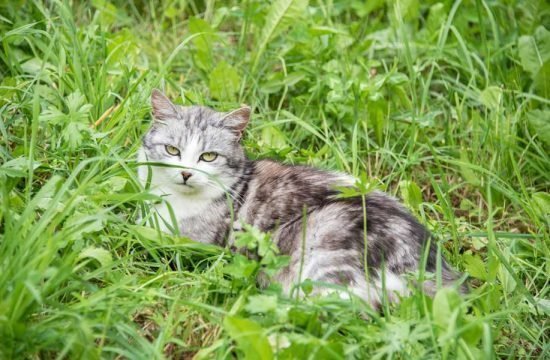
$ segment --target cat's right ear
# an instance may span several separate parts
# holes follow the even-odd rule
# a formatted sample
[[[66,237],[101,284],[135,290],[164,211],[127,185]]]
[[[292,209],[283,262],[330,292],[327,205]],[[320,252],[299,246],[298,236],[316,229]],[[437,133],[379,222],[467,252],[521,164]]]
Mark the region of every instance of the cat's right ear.
[[[241,137],[250,119],[251,108],[245,105],[242,106],[242,107],[236,110],[230,112],[225,115],[222,120],[226,126],[230,128],[240,137]]]
[[[151,97],[152,112],[155,121],[163,121],[169,119],[174,119],[178,117],[177,107],[158,89],[153,89]]]

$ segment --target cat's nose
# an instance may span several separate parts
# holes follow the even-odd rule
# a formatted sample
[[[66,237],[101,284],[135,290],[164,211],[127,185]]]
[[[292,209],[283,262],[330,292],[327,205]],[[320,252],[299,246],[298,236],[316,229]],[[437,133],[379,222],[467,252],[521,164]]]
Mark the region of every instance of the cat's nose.
[[[186,182],[192,175],[192,173],[184,171],[182,171],[181,174],[183,178],[184,182]]]

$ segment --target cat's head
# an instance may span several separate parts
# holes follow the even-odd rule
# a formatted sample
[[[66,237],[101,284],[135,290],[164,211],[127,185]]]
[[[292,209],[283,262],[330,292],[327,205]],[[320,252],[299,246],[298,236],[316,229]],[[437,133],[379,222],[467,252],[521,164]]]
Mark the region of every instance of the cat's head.
[[[240,141],[250,116],[250,108],[244,107],[228,113],[218,112],[204,106],[194,106],[184,107],[173,104],[164,94],[154,89],[151,98],[153,118],[152,126],[143,139],[142,151],[146,156],[146,161],[163,163],[171,166],[153,166],[152,179],[153,185],[158,185],[186,195],[212,198],[221,196],[239,180],[246,159]]]

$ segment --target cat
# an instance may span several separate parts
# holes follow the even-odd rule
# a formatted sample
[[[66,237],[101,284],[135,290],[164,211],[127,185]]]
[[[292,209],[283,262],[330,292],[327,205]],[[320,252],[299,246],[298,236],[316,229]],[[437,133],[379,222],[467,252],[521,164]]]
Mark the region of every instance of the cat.
[[[429,246],[425,270],[436,273],[436,250],[428,232],[396,199],[382,192],[374,191],[363,197],[339,198],[337,188],[354,185],[354,179],[349,175],[303,166],[291,166],[270,160],[251,161],[246,156],[240,141],[250,118],[251,108],[245,107],[224,114],[202,106],[183,107],[173,104],[161,91],[153,90],[151,98],[153,121],[149,131],[144,135],[138,158],[139,163],[150,163],[138,167],[139,180],[145,185],[149,184],[151,191],[166,200],[153,206],[161,219],[160,226],[162,230],[177,233],[203,243],[223,245],[232,239],[231,233],[240,229],[241,224],[248,224],[270,233],[281,253],[290,256],[290,264],[272,278],[288,293],[299,280],[308,278],[317,282],[342,285],[375,307],[379,307],[383,297],[394,302],[408,293],[406,274],[419,269],[425,246]],[[449,286],[457,280],[457,275],[443,259],[441,265],[441,278],[444,286]],[[423,281],[423,290],[433,295],[436,282],[432,279]],[[365,237],[367,243],[365,256]]]

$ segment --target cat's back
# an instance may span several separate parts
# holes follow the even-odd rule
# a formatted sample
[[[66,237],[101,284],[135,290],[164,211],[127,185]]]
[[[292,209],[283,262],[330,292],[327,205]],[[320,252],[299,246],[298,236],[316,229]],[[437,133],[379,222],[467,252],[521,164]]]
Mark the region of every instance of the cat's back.
[[[338,192],[337,187],[352,185],[354,181],[352,177],[347,175],[318,169],[306,166],[300,166],[287,165],[271,160],[261,160],[255,162],[245,202],[240,212],[241,218],[265,231],[270,230],[281,224],[291,220],[297,216],[301,216],[304,210],[310,210],[325,204],[333,198]]]
[[[272,187],[276,189],[287,189],[292,190],[309,188],[321,191],[328,189],[333,194],[336,186],[340,186],[353,185],[354,179],[350,175],[320,169],[308,166],[300,165],[290,165],[284,164],[271,160],[261,160],[255,162],[255,176],[258,181],[258,185]]]

